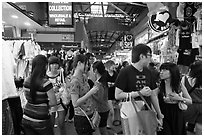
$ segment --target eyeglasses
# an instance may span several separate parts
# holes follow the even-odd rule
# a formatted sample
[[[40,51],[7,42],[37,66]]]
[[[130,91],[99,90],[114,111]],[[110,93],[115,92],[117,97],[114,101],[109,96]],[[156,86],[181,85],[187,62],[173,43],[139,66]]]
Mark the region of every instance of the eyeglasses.
[[[147,53],[147,56],[152,57],[152,54]]]

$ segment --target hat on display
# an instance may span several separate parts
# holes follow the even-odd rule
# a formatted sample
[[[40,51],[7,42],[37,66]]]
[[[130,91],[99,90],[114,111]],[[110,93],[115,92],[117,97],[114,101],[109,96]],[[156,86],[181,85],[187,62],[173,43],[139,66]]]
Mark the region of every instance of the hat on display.
[[[49,56],[48,63],[51,64],[56,64],[54,63],[59,64],[60,63],[59,58],[55,56],[51,56],[50,58]]]

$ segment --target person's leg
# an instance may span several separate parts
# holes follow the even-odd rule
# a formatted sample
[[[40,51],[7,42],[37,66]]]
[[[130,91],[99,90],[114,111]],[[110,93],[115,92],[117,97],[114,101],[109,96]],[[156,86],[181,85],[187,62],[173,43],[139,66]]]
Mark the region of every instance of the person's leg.
[[[5,99],[6,100],[2,100],[2,135],[13,135],[14,133],[13,122],[10,109],[9,105],[7,100]]]
[[[112,100],[108,100],[108,105],[109,103],[110,110],[107,122],[107,128],[111,128],[114,120],[114,110],[112,102]]]
[[[58,121],[58,126],[60,130],[60,134],[63,135],[67,134],[66,133],[64,126],[65,128],[65,113],[67,113],[63,110],[64,111],[60,111],[56,112],[58,113],[58,119],[57,117]]]
[[[70,101],[69,106],[69,115],[68,120],[72,120],[74,116],[74,108],[72,102],[73,101]]]
[[[23,114],[23,110],[22,110],[20,97],[16,97],[14,98],[9,98],[8,101],[11,111],[13,121],[14,129],[14,134],[19,135],[21,134],[22,129],[21,125]]]
[[[107,128],[106,129],[107,124],[107,120],[109,115],[109,111],[101,113],[98,114],[102,117],[101,118],[99,126],[99,130],[101,135],[108,135]]]
[[[56,112],[52,112],[51,115],[51,124],[54,129],[55,122]]]

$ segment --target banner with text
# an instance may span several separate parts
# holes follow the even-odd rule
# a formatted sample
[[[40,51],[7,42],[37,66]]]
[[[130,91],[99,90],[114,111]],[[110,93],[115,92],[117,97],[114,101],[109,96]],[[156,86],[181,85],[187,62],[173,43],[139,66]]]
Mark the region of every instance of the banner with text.
[[[72,26],[73,24],[73,15],[72,6],[72,2],[49,2],[48,8],[49,14],[49,25],[52,26]]]

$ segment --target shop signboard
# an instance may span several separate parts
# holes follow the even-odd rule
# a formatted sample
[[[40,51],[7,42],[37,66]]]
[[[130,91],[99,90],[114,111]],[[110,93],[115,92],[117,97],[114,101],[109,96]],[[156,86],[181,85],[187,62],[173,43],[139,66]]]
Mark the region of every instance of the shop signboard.
[[[74,42],[74,34],[62,34],[62,41],[65,41]]]
[[[55,27],[55,26],[57,27],[62,26],[66,27],[68,26],[72,27],[73,25],[73,7],[72,2],[48,2],[48,6],[49,22],[49,26]]]
[[[153,30],[157,32],[163,32],[167,31],[170,27],[170,23],[172,20],[171,14],[166,10],[162,10],[164,11],[159,11],[154,14],[151,15],[148,22],[149,23],[149,27]]]

